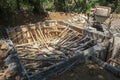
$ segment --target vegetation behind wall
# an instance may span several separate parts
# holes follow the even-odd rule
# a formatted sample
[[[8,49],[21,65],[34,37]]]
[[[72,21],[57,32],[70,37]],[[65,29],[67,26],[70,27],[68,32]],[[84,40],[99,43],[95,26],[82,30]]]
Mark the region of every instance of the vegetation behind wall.
[[[68,12],[72,12],[85,13],[85,14],[89,13],[91,7],[95,7],[97,5],[109,6],[112,7],[113,11],[113,12],[120,13],[120,0],[0,0],[0,20],[1,18],[0,22],[4,23],[8,25],[16,23],[15,22],[15,14],[20,14],[25,11],[29,12],[33,14],[40,14],[45,15],[43,14],[47,15],[47,12],[50,11],[57,11]]]

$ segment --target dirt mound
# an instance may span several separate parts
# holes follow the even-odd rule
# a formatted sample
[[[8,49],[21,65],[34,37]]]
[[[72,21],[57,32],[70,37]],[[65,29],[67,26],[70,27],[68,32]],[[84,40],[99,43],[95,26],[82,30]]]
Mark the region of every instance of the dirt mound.
[[[72,13],[68,13],[60,12],[49,12],[48,14],[48,18],[46,19],[59,20],[67,20],[67,19],[72,17]]]

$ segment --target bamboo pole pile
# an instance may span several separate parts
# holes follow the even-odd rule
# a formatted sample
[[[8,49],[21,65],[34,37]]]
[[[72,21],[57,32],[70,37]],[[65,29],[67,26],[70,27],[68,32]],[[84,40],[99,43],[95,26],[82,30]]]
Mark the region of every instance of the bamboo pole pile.
[[[70,56],[75,55],[74,53],[74,49],[72,48],[76,48],[77,49],[79,43],[85,42],[87,41],[85,37],[89,38],[90,40],[90,37],[86,35],[84,35],[84,37],[82,32],[78,32],[73,29],[72,29],[67,25],[63,27],[62,28],[62,24],[58,25],[56,21],[52,21],[48,22],[49,21],[42,23],[31,24],[26,26],[20,26],[20,28],[17,28],[16,33],[14,30],[14,36],[13,34],[13,33],[9,35],[12,41],[16,44],[15,46],[18,52],[20,57],[21,57],[23,63],[27,70],[28,74],[33,74],[36,70],[40,69],[41,71],[44,70],[50,66],[57,63],[61,61],[64,61],[70,57]],[[81,47],[84,46],[84,50],[86,48],[87,50],[87,44],[82,44]],[[93,42],[90,43],[93,44]],[[12,34],[13,36],[11,36]],[[93,46],[92,44],[91,46]],[[46,23],[48,24],[45,24]],[[37,62],[34,62],[35,61]],[[46,66],[43,66],[44,65]]]
[[[43,79],[45,75],[47,78],[49,74],[47,74],[47,72],[52,74],[54,71],[62,73],[68,69],[76,63],[77,63],[80,61],[84,63],[84,59],[87,62],[91,56],[91,60],[96,63],[99,64],[99,59],[105,61],[109,60],[108,61],[109,64],[111,64],[113,65],[109,67],[113,69],[114,63],[116,68],[116,64],[119,65],[119,64],[117,61],[119,61],[119,59],[116,61],[116,57],[118,54],[118,46],[115,46],[119,44],[117,43],[115,43],[112,49],[112,54],[111,52],[110,57],[106,56],[109,54],[107,52],[108,48],[109,38],[105,35],[101,33],[100,34],[95,32],[88,31],[84,29],[78,27],[74,27],[74,25],[70,25],[67,23],[63,23],[55,21],[45,21],[47,22],[33,24],[25,25],[19,27],[11,30],[9,36],[10,38],[13,42],[14,43],[19,55],[21,62],[25,66],[22,66],[24,70],[23,71],[28,74],[26,74],[30,80],[37,79],[35,80]],[[115,39],[115,40],[112,41],[119,41]],[[41,76],[37,77],[35,77],[39,75]],[[102,64],[104,63],[100,61]],[[83,53],[83,54],[80,53],[84,52]],[[96,59],[97,61],[97,62],[95,61]],[[57,69],[56,67],[57,65]]]

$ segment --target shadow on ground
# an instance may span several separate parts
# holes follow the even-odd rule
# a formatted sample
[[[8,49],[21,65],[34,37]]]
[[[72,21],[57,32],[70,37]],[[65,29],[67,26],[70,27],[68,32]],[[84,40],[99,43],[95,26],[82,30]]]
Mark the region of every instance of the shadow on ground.
[[[73,67],[71,67],[73,68],[69,70],[63,74],[55,77],[51,77],[47,80],[120,80],[120,78],[117,77],[111,73],[112,72],[107,71],[101,67],[95,64],[87,64],[83,65],[76,65]]]

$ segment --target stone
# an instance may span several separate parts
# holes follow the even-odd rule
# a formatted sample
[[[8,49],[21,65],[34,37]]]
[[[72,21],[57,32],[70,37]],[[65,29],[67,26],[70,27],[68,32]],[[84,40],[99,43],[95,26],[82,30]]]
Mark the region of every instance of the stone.
[[[0,48],[2,50],[7,50],[8,49],[8,45],[4,43],[3,43]]]
[[[0,59],[4,58],[3,57],[3,51],[0,50]]]
[[[1,76],[0,75],[0,80],[6,80],[5,77]]]
[[[8,50],[6,51],[0,50],[0,60],[1,60],[7,56],[9,51]]]
[[[16,73],[16,64],[14,63],[12,63],[8,65],[8,67],[5,72],[5,77],[8,78],[14,76]]]

